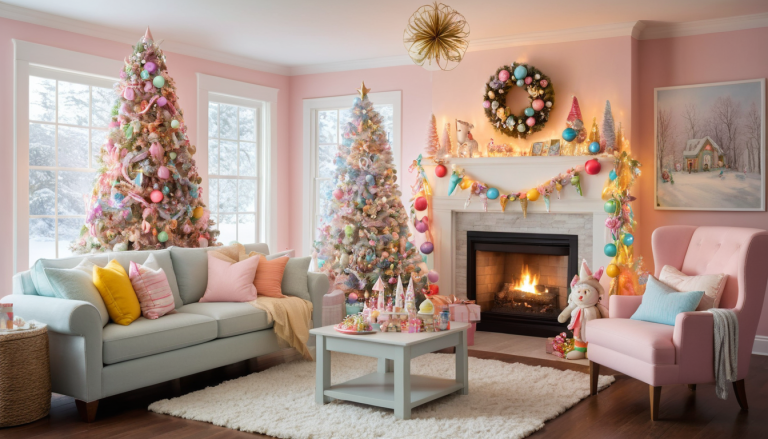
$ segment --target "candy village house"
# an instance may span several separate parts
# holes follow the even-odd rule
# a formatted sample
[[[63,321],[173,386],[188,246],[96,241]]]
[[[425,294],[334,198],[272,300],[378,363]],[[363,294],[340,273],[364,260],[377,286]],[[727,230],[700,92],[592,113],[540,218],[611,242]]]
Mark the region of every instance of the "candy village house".
[[[683,167],[682,171],[693,172],[707,171],[724,166],[725,162],[724,154],[720,147],[708,135],[700,139],[689,139],[683,152]]]

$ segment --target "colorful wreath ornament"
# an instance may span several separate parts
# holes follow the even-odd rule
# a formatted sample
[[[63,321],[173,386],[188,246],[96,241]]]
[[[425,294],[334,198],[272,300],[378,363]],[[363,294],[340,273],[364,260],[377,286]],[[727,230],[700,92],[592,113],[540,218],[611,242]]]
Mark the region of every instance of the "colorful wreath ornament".
[[[486,115],[497,131],[509,136],[517,138],[525,138],[529,134],[540,131],[548,120],[550,112],[554,104],[555,93],[550,78],[534,67],[524,64],[514,63],[499,68],[486,84],[483,105]],[[524,87],[529,95],[530,103],[519,115],[514,115],[510,109],[505,106],[507,94],[513,86]]]

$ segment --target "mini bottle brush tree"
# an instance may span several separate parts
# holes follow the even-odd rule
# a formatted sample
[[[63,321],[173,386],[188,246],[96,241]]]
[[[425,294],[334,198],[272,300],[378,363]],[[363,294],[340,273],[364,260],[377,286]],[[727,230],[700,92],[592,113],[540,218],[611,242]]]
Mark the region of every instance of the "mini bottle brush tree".
[[[402,202],[392,152],[382,125],[382,118],[375,110],[367,95],[368,90],[363,83],[352,109],[352,118],[343,129],[343,140],[334,159],[336,169],[334,179],[337,187],[328,195],[329,201],[327,211],[323,213],[319,238],[314,244],[321,271],[328,273],[334,289],[341,289],[348,296],[369,298],[376,281],[381,277],[387,285],[385,294],[391,297],[399,276],[407,283],[412,277],[418,292],[426,286],[427,267],[409,239],[410,235],[408,213]]]
[[[210,218],[210,213],[201,199],[200,178],[193,157],[196,148],[188,140],[182,111],[179,105],[174,82],[167,71],[165,56],[148,29],[127,59],[115,88],[117,99],[109,126],[108,140],[101,150],[98,159],[100,166],[94,188],[87,201],[86,221],[79,238],[70,245],[74,252],[112,251],[158,249],[172,246],[191,247],[203,247],[216,244],[217,230],[211,228],[215,224]]]

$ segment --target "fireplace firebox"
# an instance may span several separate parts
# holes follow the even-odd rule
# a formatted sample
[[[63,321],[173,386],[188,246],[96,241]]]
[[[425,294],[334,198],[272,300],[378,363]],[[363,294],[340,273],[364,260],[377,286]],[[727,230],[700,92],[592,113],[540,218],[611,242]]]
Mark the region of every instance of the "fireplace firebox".
[[[477,325],[477,330],[544,337],[556,335],[566,330],[567,323],[559,323],[556,318],[567,305],[570,280],[577,274],[578,260],[578,235],[510,233],[467,231],[467,297],[481,306],[481,320]]]

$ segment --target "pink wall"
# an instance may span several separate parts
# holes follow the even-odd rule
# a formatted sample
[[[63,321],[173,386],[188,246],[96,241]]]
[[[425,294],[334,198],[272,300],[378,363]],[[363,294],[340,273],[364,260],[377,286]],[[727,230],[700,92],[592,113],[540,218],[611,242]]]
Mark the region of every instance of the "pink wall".
[[[768,212],[718,212],[662,211],[654,210],[653,196],[654,124],[654,88],[659,87],[762,78],[768,77],[768,57],[763,55],[768,44],[768,28],[755,29],[678,38],[640,41],[639,60],[636,67],[639,76],[640,88],[639,101],[635,106],[640,115],[636,130],[640,138],[640,146],[632,149],[645,166],[643,178],[639,179],[640,193],[637,210],[640,227],[639,239],[643,249],[650,249],[651,232],[660,226],[674,224],[708,225],[768,228]],[[768,335],[768,300],[766,300],[758,330],[760,335]],[[647,268],[652,269],[652,255],[646,251]]]
[[[13,114],[14,110],[13,93],[14,59],[12,38],[120,60],[132,51],[129,45],[7,19],[0,18],[0,207],[0,236],[6,237],[0,251],[0,297],[10,292],[13,255],[12,247],[13,201],[13,131]],[[166,52],[170,72],[175,79],[187,123],[194,126],[197,120],[197,81],[196,72],[272,87],[278,89],[278,157],[279,175],[288,175],[292,170],[289,165],[289,77],[213,62],[202,59]],[[288,227],[280,227],[290,212],[281,210],[278,220],[277,246],[280,250],[289,248],[291,240]],[[286,199],[289,193],[289,186],[283,185],[276,188],[279,199]],[[197,130],[193,128],[188,132],[193,144],[197,143]],[[143,34],[143,30],[137,30],[137,40]],[[162,38],[161,32],[155,31],[156,37]]]

